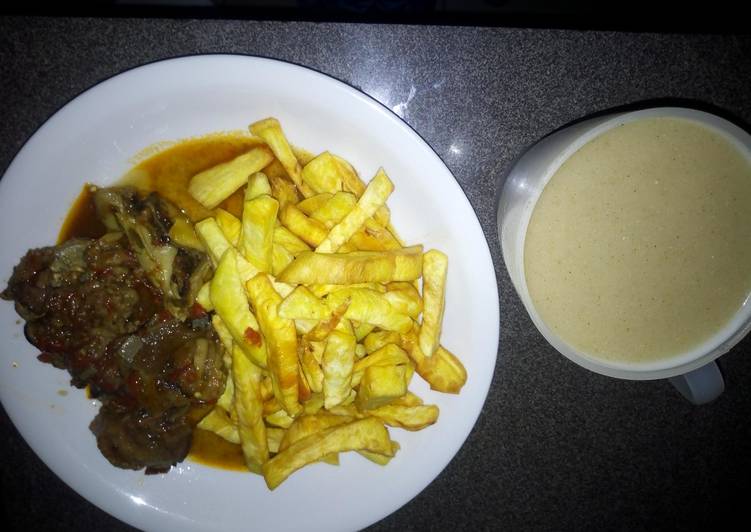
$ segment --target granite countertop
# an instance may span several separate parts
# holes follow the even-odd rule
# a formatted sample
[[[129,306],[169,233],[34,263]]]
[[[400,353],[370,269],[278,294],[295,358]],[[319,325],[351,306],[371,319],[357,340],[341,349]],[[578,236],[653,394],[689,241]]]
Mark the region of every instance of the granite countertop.
[[[187,54],[218,52],[257,54],[307,65],[354,85],[399,113],[437,152],[457,178],[475,210],[488,240],[496,271],[501,308],[500,345],[494,377],[485,406],[467,442],[439,477],[406,506],[373,526],[372,530],[484,529],[539,530],[706,528],[734,509],[748,491],[751,468],[751,337],[743,341],[719,361],[726,380],[726,393],[709,405],[694,408],[665,381],[634,382],[607,378],[582,369],[556,353],[535,329],[514,292],[504,266],[495,230],[494,197],[498,179],[525,147],[550,131],[588,113],[652,98],[684,98],[716,106],[743,121],[751,121],[751,36],[592,32],[557,30],[204,20],[0,18],[0,172],[5,170],[18,150],[42,122],[69,100],[98,81],[145,62]],[[2,411],[2,501],[5,524],[14,529],[53,529],[124,530],[129,528],[84,500],[59,480],[30,450]]]

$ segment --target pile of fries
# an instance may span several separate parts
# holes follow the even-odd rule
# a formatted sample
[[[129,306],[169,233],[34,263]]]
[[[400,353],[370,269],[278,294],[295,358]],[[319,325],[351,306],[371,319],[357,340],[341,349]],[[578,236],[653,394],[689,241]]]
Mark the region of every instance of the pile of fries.
[[[249,470],[263,475],[272,490],[298,469],[317,460],[337,465],[339,452],[354,451],[384,466],[400,448],[385,426],[415,431],[435,423],[439,413],[437,406],[427,404],[407,389],[415,371],[437,391],[458,393],[468,377],[460,361],[439,343],[444,305],[448,258],[438,250],[423,252],[422,245],[404,247],[390,223],[390,212],[385,202],[395,187],[382,168],[366,186],[349,163],[328,151],[314,157],[290,146],[277,119],[269,118],[250,125],[250,132],[259,139],[258,145],[234,159],[193,176],[188,192],[215,215],[196,223],[194,229],[176,226],[172,238],[205,249],[215,266],[213,278],[199,291],[198,304],[212,313],[212,323],[225,348],[227,387],[213,410],[197,425],[241,446]],[[241,219],[216,206],[245,186]]]

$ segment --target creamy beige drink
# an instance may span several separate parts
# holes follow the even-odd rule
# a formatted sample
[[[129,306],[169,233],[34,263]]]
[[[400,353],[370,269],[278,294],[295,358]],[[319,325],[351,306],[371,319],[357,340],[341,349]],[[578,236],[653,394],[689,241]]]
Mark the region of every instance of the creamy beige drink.
[[[567,343],[582,353],[617,362],[648,362],[674,356],[695,347],[720,330],[737,311],[751,290],[751,162],[722,135],[689,120],[669,118],[648,118],[617,126],[582,147],[562,165],[546,186],[533,211],[525,239],[524,262],[526,281],[534,307],[544,322]]]

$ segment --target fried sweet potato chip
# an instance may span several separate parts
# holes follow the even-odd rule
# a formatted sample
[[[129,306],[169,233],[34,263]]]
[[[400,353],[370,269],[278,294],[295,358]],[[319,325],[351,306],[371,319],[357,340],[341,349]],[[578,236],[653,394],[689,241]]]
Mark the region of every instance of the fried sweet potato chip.
[[[330,195],[328,201],[324,202],[319,208],[311,212],[310,216],[330,229],[340,222],[348,214],[354,209],[357,204],[357,198],[351,193],[340,191],[333,195]]]
[[[412,431],[418,431],[436,422],[439,415],[439,410],[437,406],[433,405],[424,405],[408,406],[388,404],[368,411],[369,414],[378,418],[389,426],[396,427]]]
[[[312,191],[302,180],[302,169],[284,133],[278,120],[274,118],[268,118],[255,122],[249,126],[251,133],[263,139],[284,168],[288,175],[301,193],[306,197],[313,195]]]
[[[241,444],[240,434],[237,425],[231,419],[226,411],[220,407],[216,407],[198,423],[197,427],[211,432],[231,443],[237,444]]]
[[[363,340],[363,344],[368,354],[373,353],[388,344],[395,344],[399,345],[401,342],[401,335],[394,331],[375,331],[367,335]]]
[[[310,216],[328,202],[332,195],[328,193],[318,193],[299,202],[296,206],[302,212],[308,216]]]
[[[336,426],[353,421],[354,418],[347,416],[339,416],[323,411],[315,414],[302,416],[296,419],[286,432],[283,440],[280,445],[280,451],[283,451],[293,443],[320,431]],[[339,465],[338,453],[330,453],[319,460],[333,465]]]
[[[206,281],[201,287],[196,295],[196,302],[201,306],[204,311],[209,312],[213,310],[213,304],[210,299],[210,281]]]
[[[240,248],[245,258],[261,272],[271,273],[273,256],[273,238],[279,204],[277,200],[266,194],[262,194],[244,202],[242,217],[242,230],[240,242]]]
[[[263,417],[263,405],[261,396],[260,385],[262,377],[261,369],[246,358],[243,353],[234,350],[232,360],[232,373],[234,385],[234,404],[237,412],[239,436],[246,464],[250,470],[260,474],[262,465],[268,460],[269,454],[267,443],[266,429]]]
[[[251,360],[261,367],[265,368],[267,364],[267,346],[259,331],[259,324],[249,307],[237,266],[237,253],[233,248],[229,248],[225,252],[218,265],[211,283],[211,298],[214,308],[224,324],[230,332],[234,341]]]
[[[402,346],[416,364],[417,373],[430,384],[431,389],[442,392],[458,394],[467,380],[467,372],[460,360],[440,344],[432,357],[426,357],[420,349],[416,334],[414,330],[402,337]]]
[[[261,170],[272,161],[274,156],[271,150],[264,146],[258,146],[228,162],[220,164],[193,176],[188,184],[188,191],[193,198],[209,209],[213,209],[247,182],[248,176]]]
[[[295,442],[265,463],[263,467],[263,473],[268,487],[273,490],[290,475],[302,467],[332,453],[344,452],[355,450],[365,450],[388,456],[393,456],[394,452],[388,432],[382,422],[372,417],[329,428],[313,434]]]
[[[400,446],[390,439],[386,425],[412,431],[425,428],[438,420],[439,411],[408,390],[415,371],[435,390],[457,394],[468,378],[461,361],[439,344],[445,302],[447,258],[436,249],[424,254],[422,246],[405,247],[394,229],[386,202],[395,187],[382,168],[367,186],[347,160],[326,151],[317,156],[290,145],[277,119],[267,118],[249,126],[260,142],[254,150],[195,176],[191,184],[198,199],[213,205],[245,184],[241,218],[217,207],[211,216],[195,224],[193,236],[177,223],[173,227],[174,239],[207,252],[215,267],[214,278],[199,289],[196,301],[203,311],[213,311],[212,323],[222,343],[224,363],[228,373],[224,392],[198,426],[241,446],[250,471],[261,472],[272,490],[297,469],[317,461],[339,464],[339,453],[353,450],[377,464],[387,465]],[[233,212],[241,205],[236,202],[226,207]]]
[[[221,231],[227,240],[232,246],[237,247],[240,243],[240,238],[242,230],[242,224],[239,219],[229,212],[221,208],[217,208],[215,211],[215,220]]]
[[[333,155],[339,165],[340,169],[343,186],[343,190],[351,192],[357,197],[361,197],[365,190],[366,186],[350,163],[341,157]],[[376,212],[374,216],[375,220],[383,227],[387,227],[390,220],[390,213],[387,206],[383,204]]]
[[[267,176],[262,172],[257,172],[249,176],[247,185],[244,196],[244,201],[248,201],[253,199],[262,195],[267,195],[272,196],[272,190]]]
[[[344,243],[348,241],[365,223],[367,219],[374,215],[378,208],[384,205],[388,197],[394,189],[394,185],[383,170],[379,169],[374,178],[368,185],[355,206],[338,224],[333,227],[324,240],[316,248],[317,253],[336,253]]]
[[[324,400],[324,407],[328,409],[343,403],[351,391],[351,380],[354,363],[356,339],[353,335],[335,329],[328,337],[322,360],[322,368],[324,376],[323,386]]]
[[[331,312],[327,306],[307,289],[304,285],[299,285],[283,300],[279,307],[279,315],[284,318],[291,319],[319,320],[328,318]]]
[[[441,330],[445,304],[445,290],[448,262],[447,256],[438,250],[430,250],[423,255],[423,317],[419,335],[419,343],[422,353],[427,357],[431,357],[438,347]]]
[[[225,234],[215,218],[207,218],[195,224],[195,230],[198,237],[215,266],[217,265],[227,249],[233,248],[232,244]]]
[[[343,289],[332,293],[326,298],[326,304],[331,308],[336,308],[344,302],[349,300],[349,306],[344,314],[345,318],[371,324],[386,330],[391,330],[399,332],[408,332],[412,327],[412,319],[405,314],[401,314],[394,309],[386,298],[384,293],[366,288]]]
[[[400,448],[399,443],[395,441],[391,441],[393,455],[391,456],[380,454],[365,450],[357,450],[358,454],[375,463],[379,465],[384,466],[388,464]]]
[[[404,365],[392,365],[388,366],[371,366],[366,368],[363,373],[356,399],[356,406],[361,411],[371,410],[382,406],[405,394],[407,390],[406,376],[406,369]]]
[[[280,225],[274,228],[274,243],[282,246],[290,252],[294,256],[304,251],[310,251],[311,248],[300,238],[283,226]]]
[[[326,227],[319,222],[311,219],[307,216],[296,206],[288,203],[280,212],[280,219],[283,225],[296,236],[309,245],[316,246],[325,239],[327,232]]]
[[[302,171],[302,179],[311,189],[317,193],[333,193],[342,190],[342,172],[340,166],[334,157],[328,152],[324,152],[307,163]]]
[[[266,430],[267,440],[267,444],[269,453],[277,453],[279,450],[280,443],[283,437],[287,430],[281,428],[275,427],[267,427]]]
[[[300,366],[304,376],[312,393],[321,393],[323,390],[324,374],[321,365],[322,358],[325,347],[325,342],[312,342],[303,337],[299,343],[298,347],[299,351]]]
[[[268,344],[269,356],[268,364],[273,384],[274,394],[289,415],[294,417],[301,409],[298,399],[298,389],[297,336],[293,321],[278,316],[278,308],[283,298],[275,291],[267,274],[259,274],[245,284],[253,307],[256,311],[262,332]]]
[[[405,282],[394,282],[388,284],[386,293],[384,295],[391,305],[396,311],[409,316],[413,318],[417,318],[423,310],[423,301],[418,291],[413,284]]]
[[[398,250],[378,252],[362,251],[347,253],[327,253],[305,252],[299,254],[296,258],[279,276],[280,281],[295,284],[331,284],[342,285],[373,282],[378,283],[387,283],[393,281],[412,281],[422,276],[422,246],[414,246]]]

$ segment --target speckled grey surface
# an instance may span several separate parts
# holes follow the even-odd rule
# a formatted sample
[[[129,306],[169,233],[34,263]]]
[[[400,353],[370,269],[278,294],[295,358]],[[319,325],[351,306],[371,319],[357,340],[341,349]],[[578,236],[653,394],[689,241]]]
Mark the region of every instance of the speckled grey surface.
[[[499,358],[487,402],[469,440],[441,475],[423,492],[397,512],[373,526],[372,530],[509,530],[700,529],[716,522],[748,493],[751,475],[751,340],[746,339],[720,361],[728,389],[715,403],[699,408],[688,405],[665,381],[631,382],[611,379],[585,371],[555,353],[535,330],[510,285],[496,238],[494,204],[496,181],[527,145],[555,128],[591,112],[650,98],[675,97],[693,99],[720,107],[742,120],[751,121],[751,37],[649,34],[445,27],[423,27],[238,21],[41,19],[5,19],[0,19],[0,171],[5,169],[22,145],[41,123],[71,98],[98,81],[148,61],[192,53],[225,52],[256,54],[302,63],[355,85],[401,113],[446,162],[469,197],[488,239],[498,277],[501,311]],[[36,458],[2,412],[2,502],[6,524],[15,529],[98,530],[129,529],[73,493]]]

